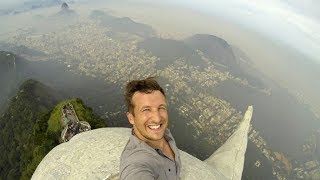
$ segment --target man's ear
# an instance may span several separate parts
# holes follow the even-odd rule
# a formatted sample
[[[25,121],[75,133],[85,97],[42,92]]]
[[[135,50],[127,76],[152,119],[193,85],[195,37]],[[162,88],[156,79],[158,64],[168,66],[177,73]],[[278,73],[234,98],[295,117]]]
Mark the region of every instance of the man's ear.
[[[128,119],[130,123],[130,124],[134,125],[134,117],[132,113],[128,112],[126,114]]]

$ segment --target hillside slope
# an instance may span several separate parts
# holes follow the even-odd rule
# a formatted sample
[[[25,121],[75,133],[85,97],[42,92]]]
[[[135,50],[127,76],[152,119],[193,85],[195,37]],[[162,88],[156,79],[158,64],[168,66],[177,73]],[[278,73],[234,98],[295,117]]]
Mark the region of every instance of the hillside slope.
[[[80,120],[89,122],[92,129],[101,127],[105,127],[105,122],[101,119],[92,113],[92,109],[84,105],[81,99],[76,98],[76,99],[65,100],[57,104],[61,100],[59,95],[49,87],[37,81],[31,79],[24,82],[20,87],[17,95],[12,98],[7,108],[1,116],[0,119],[0,151],[2,152],[0,155],[0,179],[30,179],[36,167],[47,153],[54,147],[59,144],[59,140],[62,128],[59,123],[62,116],[61,107],[67,103],[71,103],[74,107]]]
[[[27,144],[30,135],[33,129],[33,127],[38,118],[42,115],[43,112],[47,112],[51,108],[57,103],[57,99],[55,98],[54,93],[50,88],[36,81],[32,80],[26,80],[20,87],[18,92],[16,96],[12,98],[7,109],[3,113],[0,118],[0,140],[1,144],[0,149],[0,169],[1,167],[0,176],[3,179],[17,179],[21,173],[28,159],[22,155],[24,151],[29,151]]]

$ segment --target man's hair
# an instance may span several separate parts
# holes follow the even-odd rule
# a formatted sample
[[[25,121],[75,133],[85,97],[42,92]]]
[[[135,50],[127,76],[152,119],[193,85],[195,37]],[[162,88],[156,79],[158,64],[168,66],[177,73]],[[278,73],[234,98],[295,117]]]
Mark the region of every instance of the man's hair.
[[[134,115],[133,108],[134,110],[134,105],[132,102],[132,98],[135,92],[140,92],[145,93],[147,94],[152,92],[158,90],[165,96],[165,93],[163,89],[158,83],[155,79],[154,77],[148,77],[148,78],[141,80],[133,80],[127,83],[125,91],[125,100],[127,105],[128,111],[129,112]]]

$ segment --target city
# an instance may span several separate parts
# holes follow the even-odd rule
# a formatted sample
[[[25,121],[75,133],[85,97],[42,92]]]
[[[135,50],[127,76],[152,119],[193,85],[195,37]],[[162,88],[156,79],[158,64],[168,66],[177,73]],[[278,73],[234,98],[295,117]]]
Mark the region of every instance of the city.
[[[105,79],[107,82],[123,84],[129,79],[137,79],[153,75],[165,78],[168,82],[166,86],[169,105],[176,106],[180,114],[189,120],[185,123],[195,129],[194,138],[200,138],[201,134],[208,136],[205,140],[209,144],[219,145],[223,144],[226,140],[234,131],[242,118],[242,112],[238,111],[229,103],[222,99],[213,96],[208,92],[224,81],[233,80],[243,85],[250,86],[246,80],[234,77],[228,72],[219,71],[199,50],[197,52],[206,63],[207,61],[207,67],[203,69],[187,64],[183,58],[177,59],[170,65],[162,69],[156,69],[156,62],[161,59],[145,51],[137,48],[137,44],[144,38],[134,34],[118,33],[113,32],[108,28],[99,26],[96,22],[86,19],[82,19],[79,23],[63,28],[63,30],[50,32],[43,34],[27,29],[29,33],[12,35],[11,43],[28,47],[45,53],[45,55],[38,59],[49,60],[45,58],[50,56],[50,60],[56,60],[64,63],[72,72]],[[272,164],[273,174],[278,179],[287,179],[286,177],[293,177],[299,179],[308,179],[311,175],[320,174],[320,164],[318,160],[308,160],[304,162],[299,162],[294,160],[283,153],[274,151],[269,147],[268,143],[258,130],[252,127],[249,134],[249,139]],[[314,145],[310,143],[302,146],[306,152]],[[262,164],[258,159],[255,165],[259,168]],[[174,97],[183,97],[183,99],[177,99]]]

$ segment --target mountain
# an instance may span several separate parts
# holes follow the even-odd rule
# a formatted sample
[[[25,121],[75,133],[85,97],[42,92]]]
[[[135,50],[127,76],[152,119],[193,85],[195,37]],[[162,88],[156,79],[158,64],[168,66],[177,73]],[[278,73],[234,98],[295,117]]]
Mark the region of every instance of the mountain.
[[[16,60],[18,60],[22,58],[16,55],[24,54],[22,55],[26,56],[44,56],[45,54],[46,53],[33,49],[32,49],[23,45],[16,45],[12,43],[2,42],[1,40],[0,45],[0,49],[2,50],[1,52],[9,54],[14,54],[16,56]],[[7,52],[4,52],[5,51]]]
[[[15,55],[9,52],[4,51],[0,51],[0,72],[2,73],[6,73],[12,71],[14,71],[15,65]]]
[[[205,63],[197,53],[196,51],[188,46],[182,41],[175,40],[171,39],[153,38],[149,38],[139,43],[138,44],[137,48],[143,49],[155,56],[156,56],[161,59],[157,63],[158,68],[162,68],[167,66],[171,64],[177,59],[182,59],[186,60],[186,63],[195,66],[205,67]]]
[[[26,80],[20,87],[18,92],[16,96],[12,98],[7,109],[5,111],[0,118],[0,142],[2,142],[0,148],[1,153],[0,156],[0,164],[1,172],[0,177],[3,179],[17,179],[21,173],[26,164],[29,159],[22,155],[25,151],[29,151],[27,144],[29,136],[32,132],[34,124],[44,111],[45,113],[54,106],[57,102],[53,91],[48,87],[36,81],[32,80]]]
[[[217,69],[229,71],[233,76],[242,78],[247,80],[250,84],[254,86],[263,88],[264,86],[263,82],[257,78],[257,72],[249,72],[253,70],[249,65],[250,62],[244,54],[244,53],[234,48],[223,39],[220,38],[213,35],[205,34],[197,34],[184,40],[184,42],[195,50],[200,50],[206,58],[207,58],[215,65]],[[240,61],[247,61],[245,64]]]
[[[194,49],[203,52],[206,57],[211,59],[213,63],[220,64],[220,66],[224,67],[229,71],[234,73],[238,73],[238,64],[235,59],[231,46],[224,40],[218,37],[212,35],[206,34],[196,34],[191,37],[186,39],[185,43]]]
[[[12,53],[11,51],[0,51],[0,80],[2,84],[5,78],[19,75],[25,68],[29,65],[28,62],[21,57],[16,55],[16,53]],[[1,49],[1,45],[0,47]]]
[[[60,0],[30,0],[26,1],[19,3],[13,7],[6,8],[0,9],[0,15],[4,15],[17,14],[21,13],[35,9],[49,7],[55,6],[62,3],[62,1]]]
[[[161,68],[171,64],[177,59],[183,58],[189,65],[196,66],[203,68],[207,66],[206,63],[203,59],[207,59],[216,66],[220,70],[228,71],[234,75],[238,75],[242,73],[242,72],[233,52],[231,46],[224,40],[215,36],[207,34],[197,34],[182,41],[170,39],[155,38],[155,37],[148,38],[143,41],[138,43],[138,48],[143,49],[156,56],[160,58],[160,61],[156,64]],[[200,53],[197,51],[201,51]]]
[[[8,51],[0,51],[0,85],[1,83],[0,90],[0,113],[5,103],[6,105],[8,101],[8,97],[9,97],[13,96],[15,92],[16,93],[19,86],[22,82],[24,69],[28,66],[28,63],[18,56]]]
[[[70,9],[69,6],[65,1],[63,4],[62,2],[61,9],[58,13],[58,17],[59,15],[62,16],[74,16],[78,14],[73,10]]]
[[[151,26],[145,25],[147,24],[138,23],[127,17],[117,17],[110,15],[109,14],[99,10],[95,10],[91,12],[90,17],[91,19],[99,21],[102,26],[111,27],[112,31],[116,32],[134,34],[139,36],[148,37],[155,35],[154,31]]]
[[[60,137],[60,134],[62,129],[60,124],[60,120],[62,116],[62,107],[68,103],[72,104],[76,112],[79,119],[79,121],[86,121],[91,125],[92,129],[100,128],[101,127],[105,127],[105,125],[104,121],[97,116],[93,114],[92,108],[86,106],[81,99],[77,98],[73,99],[65,100],[56,105],[53,109],[48,120],[47,119],[48,125],[47,133],[48,133],[55,136],[56,137]]]
[[[60,143],[60,139],[63,128],[60,124],[61,119],[62,115],[62,107],[67,104],[72,104],[80,121],[85,121],[89,123],[92,129],[102,128],[106,126],[105,121],[93,114],[92,109],[86,106],[81,99],[77,98],[62,101],[58,104],[49,112],[38,119],[33,128],[33,132],[30,137],[28,142],[29,146],[32,151],[28,151],[25,156],[29,157],[30,161],[28,162],[23,170],[21,177],[23,179],[30,179],[34,171],[38,165],[48,152]]]
[[[1,170],[0,175],[0,179],[29,179],[37,166],[44,156],[54,147],[59,144],[59,140],[62,129],[59,123],[62,116],[61,107],[67,103],[72,103],[80,121],[88,121],[93,129],[106,126],[105,125],[104,121],[92,113],[92,109],[84,105],[81,99],[75,99],[65,100],[57,104],[61,99],[59,94],[49,87],[37,81],[31,79],[24,82],[20,87],[16,96],[11,99],[8,107],[0,117],[0,142],[2,142],[0,148],[1,152],[0,159],[0,166]]]
[[[69,7],[67,3],[65,1],[61,6],[61,10],[69,10]]]

